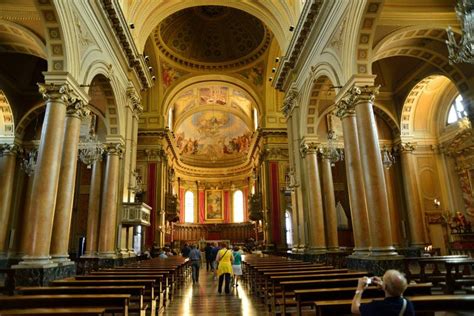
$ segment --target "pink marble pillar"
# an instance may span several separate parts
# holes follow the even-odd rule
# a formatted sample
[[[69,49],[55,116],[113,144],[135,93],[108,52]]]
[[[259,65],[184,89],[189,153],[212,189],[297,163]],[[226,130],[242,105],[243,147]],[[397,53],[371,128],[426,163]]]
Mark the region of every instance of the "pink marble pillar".
[[[310,227],[309,231],[308,250],[311,252],[318,252],[326,250],[325,221],[324,220],[323,205],[319,172],[317,155],[318,151],[318,146],[314,143],[307,143],[302,146],[301,151],[302,155],[306,161],[307,171],[308,190],[307,191],[309,202],[308,226]]]
[[[13,191],[14,177],[15,171],[17,150],[16,146],[8,144],[0,144],[0,259],[6,257],[7,251],[7,245],[8,227],[11,214],[11,208]]]
[[[86,249],[84,257],[96,257],[98,249],[99,221],[99,216],[101,196],[102,167],[102,158],[94,162],[92,169],[91,183],[89,193],[88,213],[87,220],[86,247]]]
[[[378,134],[373,108],[373,104],[375,97],[378,93],[378,88],[372,87],[358,87],[354,86],[350,91],[355,97],[355,104],[358,136],[364,183],[370,229],[371,251],[370,256],[383,256],[397,255],[392,242],[391,230],[390,215],[382,162]]]
[[[67,107],[64,142],[59,178],[59,185],[53,228],[50,251],[53,261],[58,262],[65,262],[70,261],[68,251],[71,221],[75,189],[79,139],[80,135],[81,121],[83,117],[87,116],[89,112],[86,108],[82,101],[75,101]]]
[[[425,231],[423,223],[422,209],[417,180],[416,175],[416,169],[414,163],[413,151],[415,150],[414,144],[408,143],[400,143],[400,149],[405,195],[407,206],[407,211],[410,234],[410,245],[414,247],[425,247]]]
[[[98,254],[100,258],[115,258],[117,254],[116,251],[117,213],[118,194],[119,186],[120,159],[123,153],[123,144],[108,144],[105,148],[107,157],[104,180],[102,199],[102,204],[100,218],[100,225],[98,247]]]
[[[337,115],[341,120],[343,128],[345,163],[350,206],[351,212],[354,241],[354,255],[361,256],[369,255],[370,237],[368,219],[367,205],[365,195],[362,166],[360,161],[359,142],[357,132],[357,126],[353,99],[348,96],[338,103]]]
[[[25,227],[24,233],[28,238],[28,242],[24,243],[24,255],[18,267],[42,267],[55,266],[51,260],[50,254],[50,250],[52,231],[59,179],[61,156],[64,140],[64,126],[66,114],[66,105],[71,96],[71,91],[67,85],[44,84],[38,84],[40,88],[40,92],[46,100],[46,111],[42,129],[37,162],[32,186],[31,199],[27,213],[29,217],[24,223]]]
[[[336,202],[335,203],[334,187],[332,174],[331,161],[331,157],[329,152],[327,148],[323,150],[322,159],[322,174],[324,205],[326,226],[327,246],[328,250],[339,250],[338,238]]]

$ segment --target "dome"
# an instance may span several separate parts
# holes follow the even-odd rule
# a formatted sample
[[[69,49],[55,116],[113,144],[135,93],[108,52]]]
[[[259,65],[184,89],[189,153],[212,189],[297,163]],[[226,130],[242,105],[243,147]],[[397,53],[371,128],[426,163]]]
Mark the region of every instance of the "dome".
[[[243,66],[257,59],[268,47],[270,40],[269,33],[263,23],[255,17],[243,11],[223,6],[198,6],[179,11],[171,15],[158,25],[154,33],[155,43],[163,54],[174,61],[187,66],[207,69],[237,67]]]

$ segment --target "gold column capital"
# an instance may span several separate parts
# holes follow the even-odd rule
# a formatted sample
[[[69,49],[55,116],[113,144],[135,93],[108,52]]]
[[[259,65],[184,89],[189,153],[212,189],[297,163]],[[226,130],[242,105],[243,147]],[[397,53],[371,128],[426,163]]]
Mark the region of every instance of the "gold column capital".
[[[65,103],[70,103],[74,102],[78,98],[71,87],[67,83],[59,85],[54,83],[37,83],[39,88],[39,92],[43,97],[43,99],[48,100],[54,100],[61,101]]]
[[[78,99],[69,99],[70,102],[67,107],[66,111],[66,115],[69,117],[74,117],[82,120],[82,119],[90,114],[90,111],[82,100]]]
[[[308,155],[315,154],[317,154],[319,149],[320,144],[319,143],[311,142],[305,142],[300,145],[300,153],[302,158],[304,158]]]
[[[416,148],[417,143],[406,142],[404,143],[400,143],[398,146],[398,150],[402,153],[412,153]]]
[[[120,158],[123,154],[125,149],[123,144],[119,143],[108,143],[104,144],[104,152],[108,155],[118,155]]]
[[[1,157],[5,155],[16,155],[21,153],[21,149],[18,145],[12,144],[0,144],[0,157]]]

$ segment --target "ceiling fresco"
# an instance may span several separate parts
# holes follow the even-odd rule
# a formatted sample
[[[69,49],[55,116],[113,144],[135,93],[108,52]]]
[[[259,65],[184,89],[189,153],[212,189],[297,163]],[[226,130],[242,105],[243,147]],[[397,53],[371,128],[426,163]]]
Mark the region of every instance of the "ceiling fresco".
[[[183,120],[176,129],[175,134],[176,144],[180,153],[184,159],[189,158],[199,165],[212,164],[217,161],[222,162],[228,162],[245,157],[249,149],[252,135],[251,131],[245,122],[237,116],[228,112],[217,110],[207,110],[195,113]]]

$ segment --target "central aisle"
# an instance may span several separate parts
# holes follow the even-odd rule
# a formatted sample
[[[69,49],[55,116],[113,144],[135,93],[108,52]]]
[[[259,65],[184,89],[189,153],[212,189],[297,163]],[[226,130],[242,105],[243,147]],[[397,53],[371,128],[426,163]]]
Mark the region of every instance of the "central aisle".
[[[248,293],[247,287],[239,282],[239,287],[231,287],[231,294],[217,294],[218,279],[214,281],[212,272],[206,272],[205,268],[201,268],[199,284],[192,285],[191,277],[186,280],[187,284],[181,289],[175,292],[172,300],[165,308],[160,310],[160,315],[233,315],[270,315],[263,303],[258,301],[254,296]]]

